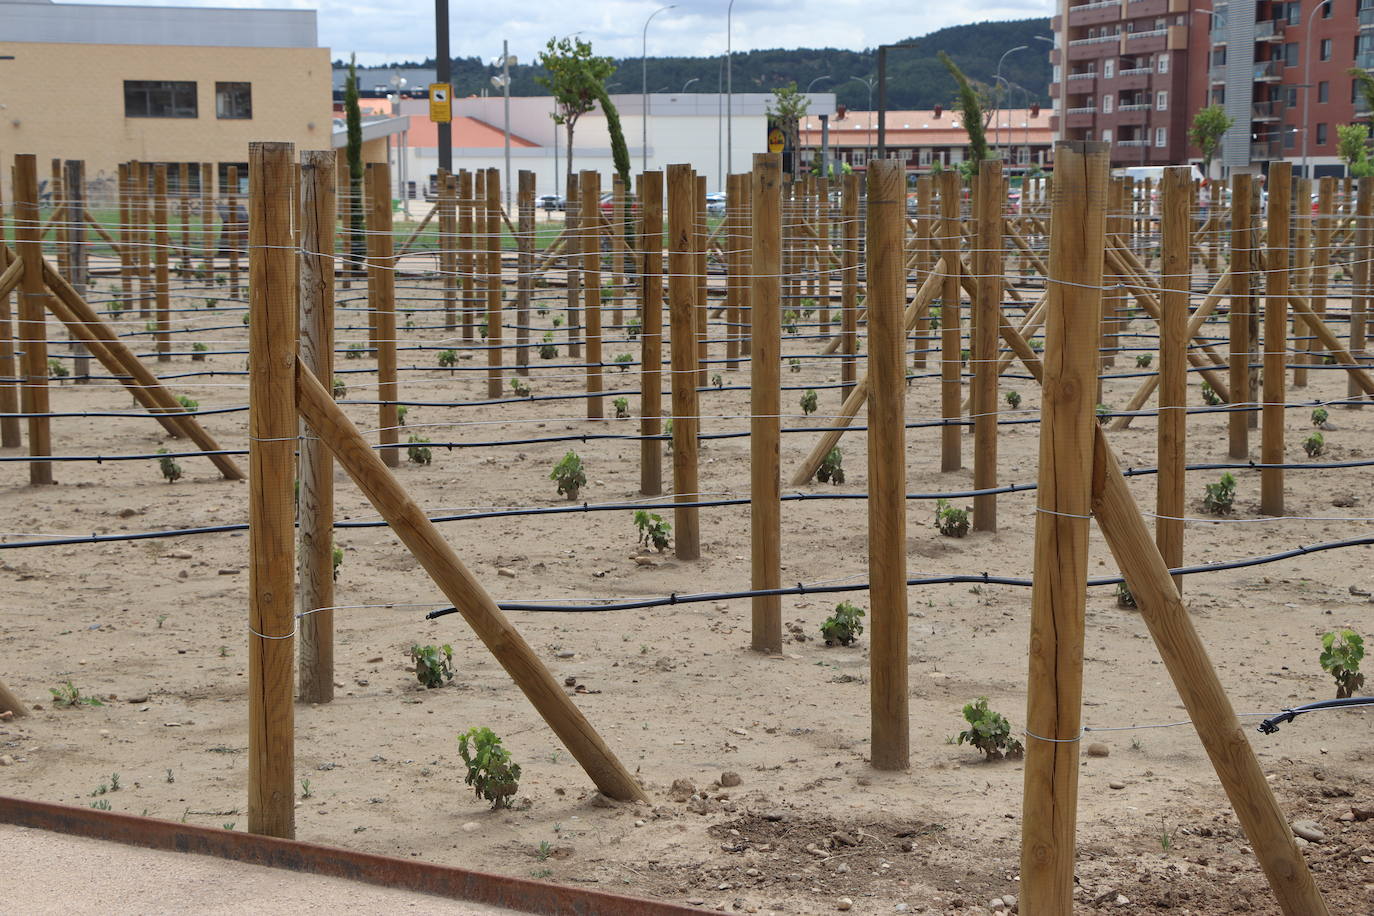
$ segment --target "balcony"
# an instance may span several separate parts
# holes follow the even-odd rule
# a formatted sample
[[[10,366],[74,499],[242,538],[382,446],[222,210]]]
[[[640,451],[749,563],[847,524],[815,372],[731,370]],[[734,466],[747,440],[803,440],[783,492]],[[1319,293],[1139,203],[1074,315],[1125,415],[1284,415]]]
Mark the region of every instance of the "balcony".
[[[1070,7],[1068,11],[1068,20],[1071,27],[1094,25],[1115,21],[1120,17],[1122,6],[1120,0],[1100,0],[1100,2],[1091,2]]]
[[[1256,64],[1254,68],[1254,80],[1257,82],[1279,82],[1282,78],[1283,61],[1272,60],[1270,61]]]
[[[1270,100],[1252,103],[1252,120],[1265,121],[1277,120],[1281,118],[1284,109],[1281,101]]]
[[[1259,142],[1251,142],[1250,157],[1252,162],[1272,161],[1282,158],[1281,145],[1279,140]]]
[[[1120,36],[1113,34],[1072,40],[1068,43],[1070,47],[1078,47],[1117,41]]]
[[[1097,76],[1097,71],[1085,71],[1087,72],[1075,73],[1071,73],[1067,75],[1067,81],[1084,80],[1091,80]]]
[[[1079,115],[1088,115],[1095,114],[1098,109],[1094,106],[1086,106],[1082,107],[1073,107],[1066,109],[1066,114],[1070,116]]]
[[[1166,36],[1168,32],[1168,28],[1161,28],[1145,31],[1126,33],[1125,37],[1128,42],[1154,37],[1161,37]]]
[[[1071,15],[1076,12],[1113,7],[1120,8],[1121,4],[1120,0],[1095,0],[1095,2],[1091,2],[1073,5],[1069,8]]]
[[[1286,20],[1265,20],[1255,23],[1255,41],[1282,41],[1285,34]]]
[[[1145,148],[1150,146],[1150,141],[1147,139],[1122,139],[1117,141],[1117,145],[1124,148]]]
[[[1151,109],[1151,102],[1136,103],[1120,104],[1117,111],[1123,112],[1144,111]]]
[[[1119,70],[1119,76],[1123,77],[1136,76],[1149,76],[1152,72],[1152,67],[1138,67]]]

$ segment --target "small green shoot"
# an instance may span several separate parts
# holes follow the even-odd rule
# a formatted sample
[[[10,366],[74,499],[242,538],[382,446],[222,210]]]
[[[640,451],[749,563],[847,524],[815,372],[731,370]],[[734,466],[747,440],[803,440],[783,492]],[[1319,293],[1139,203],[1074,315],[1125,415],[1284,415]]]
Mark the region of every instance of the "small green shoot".
[[[514,394],[518,397],[526,398],[531,396],[531,388],[524,380],[518,377],[512,377],[510,380],[510,385]]]
[[[410,462],[421,465],[429,465],[432,461],[432,451],[427,445],[430,440],[417,434],[411,434],[408,440],[407,458]]]
[[[1011,736],[1010,724],[1004,716],[990,709],[987,697],[979,697],[976,702],[967,704],[963,707],[963,715],[969,726],[967,730],[960,732],[956,739],[958,744],[969,744],[983,752],[989,762],[1006,757],[1019,758],[1023,755],[1023,748],[1019,740]]]
[[[501,746],[501,739],[487,727],[473,727],[459,737],[459,752],[467,768],[465,782],[473,788],[477,797],[490,802],[493,809],[509,808],[516,793],[521,772],[520,766],[512,762],[510,752]]]
[[[816,475],[819,482],[824,483],[828,482],[834,485],[842,484],[845,479],[845,473],[842,464],[842,454],[839,446],[835,446],[823,458]]]
[[[658,513],[650,513],[645,510],[636,510],[634,514],[634,522],[639,532],[638,543],[646,547],[651,547],[661,553],[669,546],[670,540],[671,524],[666,521]]]
[[[1322,648],[1320,659],[1321,666],[1336,682],[1338,699],[1353,697],[1355,691],[1362,687],[1365,679],[1359,668],[1364,652],[1362,637],[1349,628],[1323,634],[1321,638]]]
[[[1324,436],[1319,430],[1308,436],[1303,443],[1303,449],[1311,459],[1319,456],[1324,452],[1325,448]]]
[[[162,475],[166,478],[169,483],[173,483],[182,476],[182,470],[180,466],[170,454],[167,454],[167,449],[161,447],[157,453],[163,456],[158,459],[159,465]]]
[[[800,399],[800,405],[805,415],[808,416],[816,411],[818,406],[818,396],[814,389],[807,389],[802,395]]]
[[[1208,381],[1204,380],[1201,387],[1201,393],[1204,403],[1209,406],[1217,406],[1223,403],[1221,397],[1217,394]]]
[[[834,612],[821,623],[821,634],[827,646],[850,646],[864,630],[861,620],[866,612],[846,600],[836,605]]]
[[[937,500],[935,522],[935,526],[942,535],[949,537],[961,538],[966,536],[970,529],[969,519],[967,510],[952,506],[948,500],[942,498]]]
[[[626,397],[617,397],[611,402],[615,411],[615,417],[618,419],[624,419],[629,417],[629,403]]]
[[[60,359],[54,358],[49,358],[47,362],[49,377],[56,378],[64,378],[69,376],[69,371]]]
[[[452,659],[453,655],[451,645],[446,644],[442,646],[429,645],[423,646],[416,644],[409,651],[409,657],[413,660],[417,679],[422,685],[429,689],[441,687],[444,683],[453,679]]]
[[[1215,515],[1223,515],[1228,514],[1232,511],[1236,487],[1236,478],[1228,471],[1222,474],[1219,482],[1206,484],[1203,505],[1204,510]]]
[[[92,706],[101,706],[105,705],[97,697],[83,696],[78,688],[69,680],[57,688],[49,688],[49,692],[53,697],[53,706],[61,708],[72,708],[83,705]]]
[[[576,500],[581,488],[586,484],[587,480],[581,460],[575,452],[570,450],[565,455],[555,466],[548,478],[557,482],[557,490],[560,495],[565,495],[570,500]]]
[[[1329,414],[1325,407],[1316,407],[1311,414],[1311,420],[1312,426],[1320,429],[1329,421]]]

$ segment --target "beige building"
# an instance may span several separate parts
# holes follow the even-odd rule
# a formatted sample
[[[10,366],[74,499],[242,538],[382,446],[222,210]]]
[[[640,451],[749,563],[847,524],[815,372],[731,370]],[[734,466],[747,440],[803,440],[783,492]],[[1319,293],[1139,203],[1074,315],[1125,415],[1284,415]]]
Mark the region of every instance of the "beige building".
[[[16,153],[36,153],[43,178],[49,158],[83,159],[94,191],[114,177],[118,163],[130,160],[173,164],[212,162],[222,182],[229,165],[240,165],[240,179],[245,182],[248,143],[255,140],[290,141],[300,149],[330,149],[332,142],[329,50],[317,46],[315,11],[148,7],[55,3],[44,0],[0,0],[0,155],[4,156],[3,185],[7,201],[11,195],[8,164]],[[191,186],[198,189],[198,169],[193,169]]]

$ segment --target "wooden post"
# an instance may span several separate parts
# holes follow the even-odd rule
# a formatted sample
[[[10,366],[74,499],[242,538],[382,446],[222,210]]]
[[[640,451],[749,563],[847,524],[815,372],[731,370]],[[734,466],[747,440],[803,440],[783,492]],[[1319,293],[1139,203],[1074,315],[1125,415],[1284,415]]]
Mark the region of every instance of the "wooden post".
[[[64,164],[64,187],[67,209],[71,217],[66,228],[66,240],[69,248],[68,261],[68,275],[72,284],[83,296],[86,292],[89,280],[89,265],[85,216],[87,211],[84,160],[67,160]],[[70,349],[74,356],[72,375],[77,384],[84,384],[90,382],[90,358],[88,352],[75,333],[69,332],[71,340]]]
[[[1324,916],[1328,911],[1289,826],[1185,607],[1173,586],[1164,559],[1151,546],[1147,530],[1101,429],[1097,431],[1094,454],[1092,511],[1125,578],[1191,720],[1274,893],[1282,912],[1288,916]],[[1071,909],[1072,871],[1066,877],[1062,906],[1030,909],[1023,903],[1024,912],[1070,913]],[[1023,902],[1031,895],[1023,864]],[[1083,577],[1074,580],[1081,596]],[[1028,760],[1026,786],[1030,792],[1030,768]]]
[[[119,223],[118,232],[120,266],[119,270],[122,305],[124,309],[133,310],[133,282],[136,262],[135,257],[135,238],[132,224],[133,204],[132,164],[126,162],[118,164],[117,175]]]
[[[291,143],[252,143],[249,150],[250,365],[249,579],[249,749],[248,828],[251,833],[294,839],[294,712],[292,694],[295,625],[294,500],[294,454],[298,433],[295,379],[298,335],[296,242],[292,229],[294,153]]]
[[[823,176],[816,180],[816,244],[815,269],[817,276],[819,326],[822,334],[829,334],[831,329],[831,299],[830,284],[833,254],[830,200],[830,179]]]
[[[138,305],[139,317],[145,319],[149,316],[151,295],[150,246],[151,239],[148,233],[148,204],[150,175],[146,167],[137,160],[130,163],[130,177],[133,190],[131,202],[131,220],[133,227],[134,256],[136,260],[135,274],[138,282]]]
[[[1296,203],[1293,209],[1292,240],[1293,261],[1291,270],[1290,293],[1304,299],[1310,296],[1312,284],[1312,251],[1311,178],[1301,177],[1293,182],[1293,198]],[[1295,388],[1307,387],[1307,368],[1312,332],[1300,315],[1294,314],[1292,328],[1293,370],[1292,383]]]
[[[857,342],[859,251],[860,221],[859,216],[859,176],[852,174],[843,175],[841,189],[842,253],[841,288],[841,373],[842,385],[840,390],[842,399],[847,399],[852,392],[857,376]]]
[[[458,270],[461,276],[462,291],[461,306],[461,316],[464,341],[471,342],[475,334],[474,326],[476,280],[476,241],[474,233],[475,196],[473,172],[462,170],[458,176]]]
[[[190,163],[183,162],[178,164],[178,217],[181,229],[181,237],[179,269],[183,278],[189,278],[191,269],[190,186],[189,187]]]
[[[1098,371],[1098,353],[1082,343],[1100,340],[1103,257],[1109,154],[1107,144],[1076,142],[1057,144],[1051,231],[1046,339],[1032,594],[1021,859],[1021,910],[1029,914],[1071,914],[1073,898],[1085,602],[1095,420],[1093,399]]]
[[[208,283],[213,279],[215,262],[213,188],[213,166],[209,162],[200,164],[200,212],[201,246],[203,279]]]
[[[154,263],[156,347],[158,362],[169,362],[171,358],[170,323],[170,284],[169,255],[170,237],[168,223],[168,193],[167,170],[165,164],[157,164],[154,171],[153,211],[154,235],[153,259]]]
[[[1188,166],[1166,167],[1161,182],[1162,211],[1161,224],[1161,275],[1157,446],[1156,541],[1159,551],[1170,569],[1182,566],[1184,531],[1187,417],[1187,363],[1186,356],[1189,295],[1190,199],[1191,178]],[[1182,576],[1174,578],[1181,593]]]
[[[1266,295],[1264,326],[1261,463],[1279,465],[1284,462],[1284,435],[1287,340],[1287,302],[1289,294],[1290,197],[1292,164],[1286,161],[1275,161],[1270,164],[1267,222]],[[1275,516],[1284,514],[1284,471],[1280,466],[1261,469],[1261,513]]]
[[[502,226],[502,212],[500,200],[500,169],[490,167],[486,170],[485,193],[485,222],[487,289],[486,315],[488,367],[487,378],[487,394],[490,399],[500,397],[503,390],[503,343]]]
[[[1350,259],[1353,264],[1349,346],[1353,356],[1362,361],[1366,344],[1367,322],[1371,297],[1371,280],[1374,275],[1370,260],[1374,255],[1374,178],[1361,177],[1357,185],[1353,236],[1354,242]],[[1348,381],[1346,407],[1358,408],[1363,406],[1362,391],[1352,376]]]
[[[612,177],[613,199],[613,206],[610,230],[612,265],[612,311],[611,324],[619,333],[623,332],[623,302],[625,282],[625,241],[627,228],[626,187],[617,173]]]
[[[736,292],[740,299],[741,322],[739,351],[741,358],[751,358],[752,350],[752,337],[753,307],[751,278],[753,273],[752,266],[752,225],[747,225],[742,228],[736,247],[739,252],[741,264],[741,284]],[[739,178],[741,205],[739,210],[741,223],[748,221],[752,212],[752,178],[750,174],[741,174]]]
[[[438,223],[439,266],[442,276],[442,296],[444,311],[444,326],[446,331],[451,332],[457,329],[458,264],[457,259],[457,209],[455,177],[446,170],[440,169],[437,176],[438,208],[439,212]]]
[[[977,296],[977,319],[975,323],[971,351],[973,363],[972,403],[974,442],[974,489],[989,489],[997,486],[998,380],[997,361],[999,352],[1003,264],[1003,209],[1006,198],[1001,161],[990,160],[983,163],[977,176],[976,225],[974,267]],[[997,498],[993,493],[974,496],[973,509],[973,528],[982,531],[997,531]]]
[[[641,445],[641,495],[655,496],[662,494],[661,441],[649,438],[661,434],[662,353],[663,183],[663,172],[641,172],[638,183],[638,194],[641,210],[640,242],[638,248],[641,260],[641,394],[640,425]]]
[[[517,331],[516,372],[522,376],[529,376],[531,303],[533,291],[533,275],[536,237],[535,214],[535,172],[522,169],[518,174],[517,205],[518,209],[517,258]]]
[[[708,242],[706,200],[707,189],[705,175],[695,175],[693,192],[694,218],[694,227],[692,243],[696,309],[696,345],[698,368],[697,384],[703,388],[708,385],[709,339],[709,301],[707,279],[708,262],[707,257]]]
[[[21,372],[21,410],[26,414],[30,455],[36,459],[52,455],[49,410],[49,396],[46,337],[46,293],[43,279],[42,232],[37,179],[36,158],[31,154],[21,154],[14,157],[13,177],[15,250],[24,267],[18,298],[19,304],[17,330],[22,351]],[[43,459],[30,462],[30,482],[35,485],[53,484],[52,463]]]
[[[10,292],[0,293],[0,412],[8,415],[0,418],[0,448],[19,448],[22,444],[20,416],[20,397],[19,368],[15,350],[15,326]],[[0,238],[7,237],[7,222],[2,190],[0,193]],[[10,251],[0,245],[0,272],[10,267]]]
[[[52,229],[58,270],[65,275],[70,274],[67,258],[69,254],[66,229],[70,221],[65,198],[61,158],[52,158],[51,163],[50,187],[49,185],[51,211],[48,222]]]
[[[751,586],[756,591],[781,587],[781,480],[780,476],[781,382],[781,316],[780,301],[782,199],[780,153],[761,153],[753,155],[751,222],[753,226],[751,296],[754,307],[750,434]],[[781,595],[756,595],[751,598],[751,649],[762,652],[779,653],[782,648]]]
[[[1313,247],[1308,300],[1312,312],[1319,318],[1325,319],[1326,303],[1335,219],[1334,214],[1336,179],[1329,177],[1318,179],[1318,209],[1313,228]],[[1322,361],[1321,345],[1313,339],[1310,331],[1306,345],[1306,362],[1311,365],[1319,365]]]
[[[594,170],[582,170],[578,182],[581,214],[592,214],[583,220],[580,242],[582,282],[584,293],[586,351],[585,370],[587,398],[586,409],[588,419],[600,419],[604,417],[602,366],[602,329],[600,222],[600,175]]]
[[[940,174],[942,257],[944,266],[940,321],[941,337],[941,410],[944,423],[941,429],[941,471],[953,471],[962,468],[961,443],[962,371],[960,305],[960,251],[962,235],[960,223],[960,200],[962,183],[958,171],[950,170]]]
[[[299,495],[300,555],[300,595],[299,700],[308,703],[329,703],[334,697],[334,583],[332,558],[334,505],[332,456],[320,440],[304,434],[300,440]],[[333,382],[335,248],[334,222],[336,205],[335,156],[332,150],[302,152],[300,196],[300,360],[316,377]]]
[[[396,402],[398,395],[396,341],[395,292],[395,268],[391,189],[389,164],[382,162],[372,162],[365,165],[365,190],[368,205],[367,222],[367,240],[369,252],[369,303],[375,330],[373,339],[376,355],[378,375],[378,424],[382,458],[387,467],[399,467],[399,419]]]
[[[567,301],[567,328],[568,354],[570,358],[580,358],[582,354],[581,336],[581,278],[577,260],[581,250],[576,244],[580,222],[583,217],[578,189],[578,174],[569,172],[566,177],[564,231],[570,242],[565,246]],[[586,215],[589,220],[595,213]]]
[[[693,273],[694,203],[694,178],[690,165],[669,165],[667,174],[669,221],[669,299],[673,438],[672,445],[674,499],[679,505],[674,509],[675,553],[680,560],[695,560],[700,557],[699,536],[699,508],[686,504],[699,501],[698,470],[698,411],[695,303],[696,289]]]
[[[906,260],[904,243],[905,199],[904,168],[898,159],[870,161],[867,174],[868,220],[867,249],[870,391],[868,410],[868,553],[871,607],[870,694],[871,701],[872,766],[882,770],[903,770],[909,766],[906,549],[905,395],[904,322]],[[995,184],[1000,189],[1000,173]]]
[[[740,182],[747,179],[742,175],[729,175],[726,179],[727,206],[723,236],[723,247],[726,254],[726,287],[725,291],[726,343],[726,369],[738,370],[741,338],[741,287],[744,281],[741,250],[746,221],[740,217],[743,195],[740,189]]]
[[[1254,342],[1250,335],[1250,322],[1255,303],[1253,293],[1252,252],[1255,237],[1251,208],[1253,189],[1252,175],[1237,173],[1232,176],[1232,220],[1230,309],[1228,319],[1230,344],[1228,357],[1230,390],[1232,397],[1232,410],[1228,416],[1228,454],[1232,459],[1248,458],[1248,418],[1254,405],[1250,382],[1250,366]]]
[[[238,299],[241,294],[239,256],[242,229],[240,225],[237,198],[239,186],[238,166],[229,166],[226,170],[226,186],[227,194],[225,202],[226,210],[222,233],[228,237],[228,256],[229,286],[232,298]]]
[[[934,261],[932,243],[934,180],[931,175],[923,175],[917,178],[916,192],[917,208],[915,248],[918,254],[916,274],[924,279]],[[930,344],[930,319],[927,314],[916,325],[913,367],[923,371],[928,367]]]

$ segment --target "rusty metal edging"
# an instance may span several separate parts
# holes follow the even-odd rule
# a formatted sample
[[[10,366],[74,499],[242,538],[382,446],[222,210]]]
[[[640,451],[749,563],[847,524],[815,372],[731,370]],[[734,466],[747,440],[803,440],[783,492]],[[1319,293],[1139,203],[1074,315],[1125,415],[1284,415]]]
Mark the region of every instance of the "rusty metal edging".
[[[334,847],[204,827],[87,808],[0,796],[0,822],[147,848],[211,856],[244,863],[339,878],[551,916],[617,916],[669,916],[701,912],[696,908],[651,900]]]

